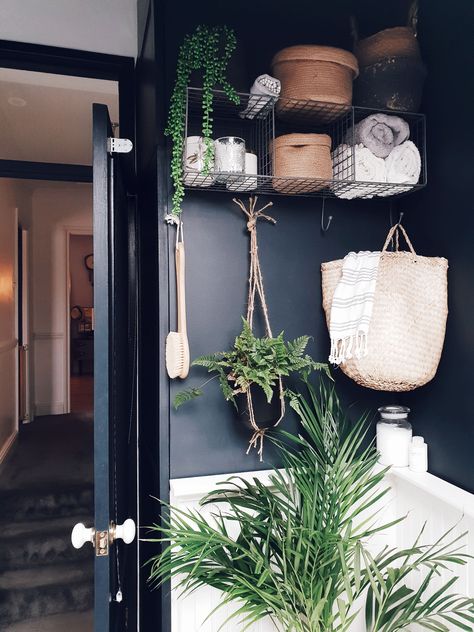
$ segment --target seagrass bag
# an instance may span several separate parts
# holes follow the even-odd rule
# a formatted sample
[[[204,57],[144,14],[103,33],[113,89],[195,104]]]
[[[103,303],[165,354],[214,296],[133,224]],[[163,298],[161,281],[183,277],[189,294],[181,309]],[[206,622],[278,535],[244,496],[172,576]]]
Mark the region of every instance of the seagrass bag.
[[[447,304],[447,274],[448,262],[445,258],[417,256],[403,226],[397,224],[390,230],[381,253],[377,276],[372,316],[367,338],[368,354],[361,358],[352,358],[341,364],[342,371],[360,385],[377,390],[398,392],[414,390],[430,381],[436,373],[443,347],[448,309]],[[337,285],[342,275],[343,260],[322,263],[322,283],[323,305],[329,329],[332,300]],[[399,251],[399,230],[405,239],[410,251]],[[388,251],[388,246],[395,235],[395,251]]]

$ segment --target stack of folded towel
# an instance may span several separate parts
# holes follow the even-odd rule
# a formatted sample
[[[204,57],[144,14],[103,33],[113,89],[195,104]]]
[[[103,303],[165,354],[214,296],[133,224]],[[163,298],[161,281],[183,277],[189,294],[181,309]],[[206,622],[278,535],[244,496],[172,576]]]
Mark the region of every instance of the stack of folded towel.
[[[340,180],[342,184],[334,183],[333,189],[336,196],[348,199],[364,197],[385,196],[407,191],[418,182],[421,171],[421,159],[418,149],[412,141],[408,140],[410,132],[408,122],[397,116],[378,113],[367,117],[355,125],[345,136],[344,143],[338,146],[332,154],[334,175],[334,180]],[[375,183],[383,183],[405,185],[378,192]],[[354,181],[362,184],[353,185]]]

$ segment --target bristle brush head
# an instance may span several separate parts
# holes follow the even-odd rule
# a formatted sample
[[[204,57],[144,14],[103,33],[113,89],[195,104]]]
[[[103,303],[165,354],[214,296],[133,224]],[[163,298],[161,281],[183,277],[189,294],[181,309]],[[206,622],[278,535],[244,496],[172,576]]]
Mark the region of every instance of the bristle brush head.
[[[177,332],[170,332],[167,337],[166,342],[166,366],[168,374],[171,379],[177,378],[182,372],[184,360],[184,348],[182,335]]]

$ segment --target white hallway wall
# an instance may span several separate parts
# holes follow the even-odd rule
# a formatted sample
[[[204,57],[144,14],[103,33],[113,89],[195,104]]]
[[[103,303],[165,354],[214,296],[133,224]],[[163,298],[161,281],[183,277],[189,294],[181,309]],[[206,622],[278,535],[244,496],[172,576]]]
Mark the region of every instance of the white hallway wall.
[[[67,289],[68,285],[66,259],[67,253],[67,230],[92,231],[92,186],[88,184],[66,184],[35,188],[32,194],[32,228],[30,242],[33,344],[34,348],[33,374],[34,388],[34,411],[36,415],[61,414],[67,412],[67,377],[69,369],[67,365],[67,328],[70,320],[67,314]]]
[[[15,233],[17,229],[16,216],[16,210],[18,202],[14,185],[10,180],[0,179],[0,459],[1,461],[16,434],[16,412],[17,408],[16,393],[17,378],[16,373],[17,333],[15,319]]]
[[[16,215],[27,226],[30,220],[31,209],[29,192],[21,185],[20,181],[2,178],[0,182],[0,461],[3,459],[16,434],[17,400],[16,396],[17,380],[17,328],[15,320],[15,288],[13,284],[17,281],[14,277],[15,269],[15,246],[17,226]]]
[[[1,0],[0,5],[0,39],[61,47],[135,57],[137,45],[137,11],[136,0],[20,0]]]

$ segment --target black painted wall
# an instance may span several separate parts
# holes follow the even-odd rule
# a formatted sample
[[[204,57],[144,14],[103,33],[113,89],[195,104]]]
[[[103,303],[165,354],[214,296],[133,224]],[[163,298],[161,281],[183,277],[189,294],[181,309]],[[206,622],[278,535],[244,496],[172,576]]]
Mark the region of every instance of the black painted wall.
[[[437,377],[429,385],[410,394],[399,396],[362,389],[337,372],[337,387],[346,404],[357,402],[351,414],[392,402],[411,405],[415,432],[425,435],[430,447],[430,471],[474,492],[474,422],[470,398],[474,377],[474,291],[474,212],[472,200],[472,77],[474,16],[472,0],[420,0],[419,40],[429,72],[423,106],[428,118],[428,185],[425,190],[397,201],[327,201],[325,213],[335,216],[328,234],[320,231],[321,200],[274,196],[272,214],[278,221],[276,227],[262,223],[259,232],[262,265],[274,333],[284,328],[287,336],[312,335],[311,352],[321,361],[328,355],[328,336],[321,308],[320,262],[339,258],[352,249],[380,249],[388,229],[390,209],[394,219],[404,210],[405,224],[419,253],[449,257],[450,311],[445,349]],[[137,62],[137,157],[140,234],[140,505],[142,525],[158,520],[158,506],[150,495],[168,498],[169,478],[266,468],[273,456],[267,444],[265,463],[260,464],[255,454],[245,456],[248,434],[238,423],[231,408],[214,385],[202,400],[174,412],[169,402],[183,382],[168,383],[164,363],[164,345],[167,332],[175,327],[173,246],[175,233],[161,221],[168,210],[171,190],[167,172],[169,159],[163,131],[178,49],[184,35],[200,23],[227,23],[236,29],[240,44],[231,73],[236,88],[246,91],[256,75],[267,71],[274,52],[294,43],[324,43],[350,49],[349,15],[356,14],[361,37],[405,21],[410,0],[334,0],[330,2],[267,0],[252,3],[180,3],[167,0],[139,0],[139,56]],[[248,239],[245,224],[230,195],[189,191],[184,205],[189,333],[192,357],[229,347],[240,328],[240,315],[245,313]],[[169,592],[150,593],[143,581],[140,610],[142,630],[170,630]],[[157,548],[141,543],[141,562]],[[185,386],[200,383],[202,376],[194,369]],[[288,429],[296,423],[290,416],[285,422]]]
[[[430,448],[430,472],[474,492],[474,417],[472,403],[474,380],[474,241],[473,160],[471,150],[474,140],[474,132],[471,124],[474,87],[473,62],[474,4],[469,0],[452,0],[449,4],[441,1],[423,0],[421,7],[419,36],[423,55],[429,70],[424,96],[423,108],[427,116],[428,136],[428,187],[416,198],[406,198],[417,248],[425,255],[445,255],[449,260],[449,318],[444,352],[437,376],[430,384],[406,397],[406,403],[412,407],[417,430],[427,438]]]
[[[424,107],[428,117],[428,189],[391,204],[394,219],[403,209],[406,227],[420,253],[450,257],[451,312],[445,351],[438,376],[431,384],[412,394],[399,396],[365,390],[338,373],[337,384],[345,403],[357,403],[353,413],[389,402],[408,403],[414,409],[412,418],[416,432],[424,434],[430,445],[431,469],[436,474],[472,490],[474,486],[470,457],[473,446],[473,426],[467,394],[473,378],[472,289],[474,259],[472,254],[473,220],[468,179],[471,131],[468,124],[470,37],[472,30],[471,3],[467,0],[455,0],[448,9],[442,0],[423,1],[420,13],[420,40],[429,71]],[[319,360],[328,357],[328,337],[321,308],[319,267],[322,261],[340,258],[350,249],[380,249],[389,226],[390,200],[352,201],[328,200],[325,211],[335,216],[329,232],[323,235],[320,230],[321,200],[275,196],[272,214],[278,221],[277,226],[263,225],[259,228],[262,264],[274,332],[284,328],[288,338],[306,333],[314,337],[311,350]],[[231,73],[235,86],[246,91],[257,74],[268,71],[272,55],[284,46],[303,42],[324,43],[351,49],[349,15],[356,12],[361,35],[405,22],[408,2],[346,2],[317,3],[297,0],[289,11],[288,3],[264,1],[244,10],[239,3],[224,5],[216,0],[198,4],[159,3],[158,21],[166,26],[156,56],[166,73],[158,89],[160,104],[167,102],[173,81],[177,51],[184,35],[200,23],[225,22],[236,29],[240,47]],[[240,328],[240,315],[245,312],[248,238],[242,218],[230,195],[207,192],[187,193],[184,205],[189,333],[192,357],[229,347]],[[165,441],[169,414],[169,475],[179,477],[268,467],[268,462],[260,465],[255,455],[245,455],[248,432],[240,426],[214,384],[203,399],[176,411],[168,407],[168,392],[163,383],[163,366],[160,359],[160,387],[167,411],[161,405],[160,423]],[[159,292],[164,308],[161,313],[160,330],[175,327],[173,250],[174,232],[161,222],[170,200],[164,196],[158,206],[160,243],[168,246],[169,287],[162,281]],[[194,369],[185,386],[200,384],[203,375]],[[183,383],[176,381],[171,384],[171,399]],[[171,299],[170,322],[163,323]],[[156,134],[161,146],[161,129]],[[161,443],[161,454],[168,448]],[[273,457],[268,449],[267,461]]]
[[[265,277],[266,291],[274,333],[284,329],[288,338],[308,333],[313,339],[311,350],[316,358],[323,360],[328,356],[328,336],[321,308],[320,262],[342,257],[351,249],[376,249],[382,247],[389,225],[389,200],[375,200],[367,202],[330,200],[326,202],[326,213],[334,216],[330,231],[323,236],[320,229],[321,200],[275,196],[271,213],[279,223],[275,226],[261,224],[259,228],[261,261]],[[187,193],[184,208],[185,239],[187,258],[187,293],[190,347],[192,357],[228,348],[241,327],[241,314],[245,313],[248,269],[248,237],[240,211],[232,202],[232,195],[201,192]],[[231,71],[232,80],[238,89],[247,91],[256,75],[268,71],[272,55],[283,47],[296,43],[315,42],[351,48],[349,17],[355,10],[349,2],[336,2],[317,5],[299,0],[290,12],[286,2],[266,2],[255,3],[251,12],[243,10],[238,3],[227,5],[223,14],[222,3],[212,2],[186,8],[186,13],[177,3],[167,3],[164,19],[166,25],[165,38],[166,91],[168,96],[173,83],[177,51],[184,35],[200,23],[224,22],[236,29],[239,45]],[[203,398],[170,413],[170,477],[178,477],[258,469],[272,461],[272,452],[268,443],[265,463],[260,464],[256,454],[245,455],[249,432],[241,427],[231,407],[224,400],[214,382]],[[374,3],[365,2],[366,11],[357,10],[361,34],[406,20],[406,3],[392,2],[381,16]],[[357,402],[352,413],[397,400],[392,396],[361,389],[342,375],[337,376],[340,392],[347,403]],[[174,306],[174,273],[173,264],[174,230],[161,226],[162,231],[169,230],[170,280],[170,305]],[[201,384],[205,374],[194,368],[185,386]],[[171,383],[171,400],[184,383],[178,380]],[[289,429],[295,425],[290,413],[285,423]],[[173,330],[176,315],[171,311],[171,326]],[[392,202],[394,218],[397,212]]]

